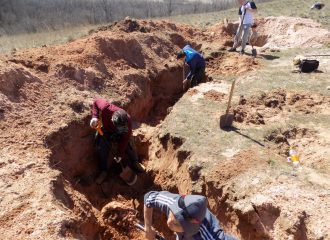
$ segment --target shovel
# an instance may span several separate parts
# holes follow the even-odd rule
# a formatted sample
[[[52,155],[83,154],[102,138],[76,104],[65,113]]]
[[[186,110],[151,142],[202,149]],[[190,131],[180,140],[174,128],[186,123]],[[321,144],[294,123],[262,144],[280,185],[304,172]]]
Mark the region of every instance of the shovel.
[[[144,231],[145,231],[144,225],[139,223],[136,223],[135,225],[139,230]],[[155,237],[156,240],[167,240],[165,238],[157,234]]]
[[[232,98],[233,93],[236,80],[235,79],[232,83],[230,92],[229,97],[228,105],[226,111],[226,113],[220,117],[220,128],[222,129],[231,126],[233,122],[234,116],[231,112],[229,115],[229,111]]]
[[[253,43],[255,38],[257,37],[257,32],[256,34],[255,30],[252,30],[252,34],[250,38],[249,42],[252,48],[252,56],[255,57],[257,56],[257,51],[254,47]]]
[[[257,56],[257,51],[253,46],[252,44],[252,56],[255,57]]]

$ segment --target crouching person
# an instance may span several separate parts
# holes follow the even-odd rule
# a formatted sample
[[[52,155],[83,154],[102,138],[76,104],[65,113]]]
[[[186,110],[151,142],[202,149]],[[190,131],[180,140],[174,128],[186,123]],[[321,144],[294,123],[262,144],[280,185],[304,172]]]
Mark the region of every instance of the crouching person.
[[[175,194],[165,191],[152,191],[145,194],[144,199],[144,208],[145,236],[147,240],[155,240],[156,233],[152,227],[152,222],[153,210],[155,207],[167,215],[167,225],[169,229],[176,233],[177,240],[234,240],[236,239],[224,233],[220,226],[218,221],[215,216],[211,213],[207,207],[207,200],[204,196],[198,195],[183,195]]]
[[[189,87],[193,87],[198,85],[198,84],[202,82],[205,76],[205,60],[202,54],[193,49],[190,45],[186,45],[181,51],[177,53],[177,59],[181,59],[185,57],[185,63],[189,64],[190,71],[186,77],[183,82],[183,90],[186,91]]]
[[[113,163],[114,159],[122,168],[122,173],[128,175],[131,168],[137,172],[143,172],[144,170],[143,166],[138,162],[138,158],[133,141],[132,134],[132,124],[130,115],[122,109],[110,103],[103,99],[97,99],[93,101],[92,110],[92,118],[90,122],[91,127],[98,130],[96,141],[100,159],[100,164],[101,172],[96,180],[96,184],[101,184],[106,179],[109,168]],[[127,179],[127,177],[122,177],[125,182],[130,185],[134,184],[136,180],[136,174],[132,174],[131,179]],[[113,158],[110,163],[108,163],[109,151],[112,151]]]

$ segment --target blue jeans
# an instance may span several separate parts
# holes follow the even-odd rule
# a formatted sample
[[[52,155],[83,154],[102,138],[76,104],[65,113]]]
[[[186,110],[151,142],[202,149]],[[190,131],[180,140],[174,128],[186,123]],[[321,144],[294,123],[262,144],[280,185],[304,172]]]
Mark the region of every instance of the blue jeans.
[[[250,35],[250,31],[251,27],[252,24],[243,24],[243,25],[239,27],[235,36],[233,48],[237,48],[239,44],[240,40],[241,42],[241,49],[244,50],[246,46],[246,44]]]

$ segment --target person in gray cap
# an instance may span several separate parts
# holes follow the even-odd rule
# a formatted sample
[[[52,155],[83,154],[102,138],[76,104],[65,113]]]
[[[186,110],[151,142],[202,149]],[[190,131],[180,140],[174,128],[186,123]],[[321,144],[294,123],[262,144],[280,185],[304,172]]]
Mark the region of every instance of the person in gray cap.
[[[145,194],[144,199],[144,213],[145,235],[146,239],[151,240],[155,240],[156,233],[152,227],[152,223],[153,209],[156,208],[163,212],[167,215],[167,224],[170,230],[174,231],[176,234],[177,240],[236,240],[236,239],[224,233],[223,229],[220,227],[219,222],[213,214],[209,210],[207,207],[207,200],[205,196],[197,195],[183,195],[175,194],[165,191],[152,191]]]

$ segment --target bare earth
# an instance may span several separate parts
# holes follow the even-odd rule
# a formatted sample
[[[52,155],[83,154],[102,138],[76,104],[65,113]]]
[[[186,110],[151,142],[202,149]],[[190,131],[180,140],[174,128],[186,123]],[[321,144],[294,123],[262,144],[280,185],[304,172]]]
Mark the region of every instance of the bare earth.
[[[330,85],[327,75],[330,69],[328,60],[322,60],[319,73],[303,74],[291,73],[290,57],[271,54],[285,49],[311,47],[316,49],[329,43],[329,32],[310,20],[280,17],[259,19],[258,51],[264,50],[256,59],[223,51],[232,41],[232,24],[226,27],[220,22],[204,32],[189,26],[162,21],[137,21],[128,19],[98,30],[86,37],[64,45],[19,51],[0,57],[0,239],[143,239],[143,234],[133,226],[135,222],[141,221],[143,194],[152,189],[161,189],[184,193],[199,193],[208,196],[210,209],[217,215],[225,230],[240,239],[330,239],[330,218],[328,214],[330,207],[330,137],[329,126],[330,93],[326,88]],[[94,180],[98,173],[96,152],[93,144],[94,132],[89,127],[90,105],[96,96],[103,97],[125,108],[135,120],[135,137],[139,154],[148,170],[146,174],[142,174],[134,187],[128,187],[114,173],[101,185],[95,185]],[[182,63],[176,60],[175,53],[187,43],[203,51],[207,61],[208,82],[182,93]],[[235,118],[234,127],[227,131],[219,129],[219,118],[225,111],[230,84],[233,77],[238,79],[232,108]],[[295,168],[285,161],[290,144],[295,146],[301,158],[301,167]],[[156,228],[169,239],[175,238],[166,228],[164,218],[159,215]]]

